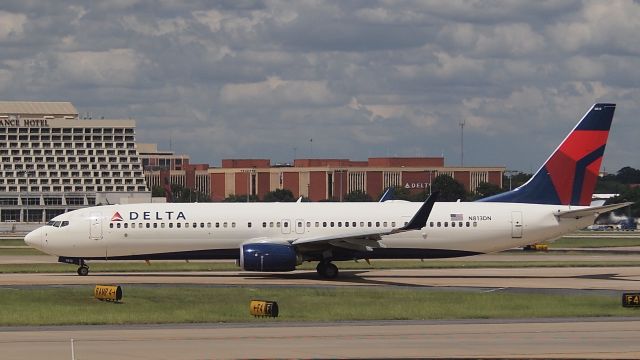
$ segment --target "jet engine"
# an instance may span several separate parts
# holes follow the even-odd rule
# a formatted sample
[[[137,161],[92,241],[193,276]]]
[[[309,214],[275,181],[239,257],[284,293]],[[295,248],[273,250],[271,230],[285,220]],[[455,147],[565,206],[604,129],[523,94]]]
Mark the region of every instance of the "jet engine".
[[[301,258],[296,252],[293,246],[286,244],[262,243],[241,244],[240,251],[240,266],[243,270],[250,271],[263,271],[267,272],[290,271],[295,270],[296,265],[302,264]]]

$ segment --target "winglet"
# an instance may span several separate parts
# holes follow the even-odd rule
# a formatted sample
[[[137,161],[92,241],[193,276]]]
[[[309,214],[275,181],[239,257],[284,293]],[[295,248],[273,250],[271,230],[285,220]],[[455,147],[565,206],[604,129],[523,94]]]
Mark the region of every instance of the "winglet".
[[[379,200],[379,202],[384,202],[388,200],[392,200],[394,198],[394,194],[395,192],[394,187],[389,187],[384,193]]]
[[[417,230],[422,229],[426,224],[430,213],[439,195],[439,191],[435,191],[428,197],[420,208],[409,222],[403,227],[399,229],[400,231]]]

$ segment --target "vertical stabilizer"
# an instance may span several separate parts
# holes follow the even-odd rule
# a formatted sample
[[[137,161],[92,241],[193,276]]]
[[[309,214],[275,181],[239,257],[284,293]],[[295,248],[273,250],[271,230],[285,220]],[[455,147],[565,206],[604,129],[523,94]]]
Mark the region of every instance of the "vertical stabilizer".
[[[529,181],[521,186],[511,191],[479,200],[483,202],[503,202],[589,206],[596,183],[616,105],[608,103],[599,103],[592,106],[592,107],[541,167]]]

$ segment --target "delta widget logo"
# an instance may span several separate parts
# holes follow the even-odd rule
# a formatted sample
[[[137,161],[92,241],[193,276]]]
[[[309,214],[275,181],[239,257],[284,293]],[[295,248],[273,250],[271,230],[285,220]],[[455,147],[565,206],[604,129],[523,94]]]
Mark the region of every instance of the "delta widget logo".
[[[123,221],[123,219],[121,215],[120,216],[119,212],[117,212],[112,216],[111,221]]]

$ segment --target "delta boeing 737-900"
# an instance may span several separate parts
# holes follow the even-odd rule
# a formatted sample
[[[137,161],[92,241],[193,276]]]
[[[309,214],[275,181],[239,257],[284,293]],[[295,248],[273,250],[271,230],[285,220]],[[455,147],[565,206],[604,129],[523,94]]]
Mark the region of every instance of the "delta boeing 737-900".
[[[357,259],[419,259],[461,257],[495,252],[534,243],[550,241],[593,223],[598,214],[628,205],[590,206],[616,104],[598,103],[593,106],[528,182],[516,189],[475,202],[436,202],[436,192],[423,203],[390,200],[374,203],[159,203],[97,206],[73,211],[57,216],[45,225],[29,233],[24,239],[27,244],[44,252],[58,256],[60,262],[77,264],[79,275],[88,275],[87,260],[236,259],[243,270],[272,272],[291,271],[305,261],[318,261],[317,270],[322,278],[336,278],[339,269],[332,262]]]

